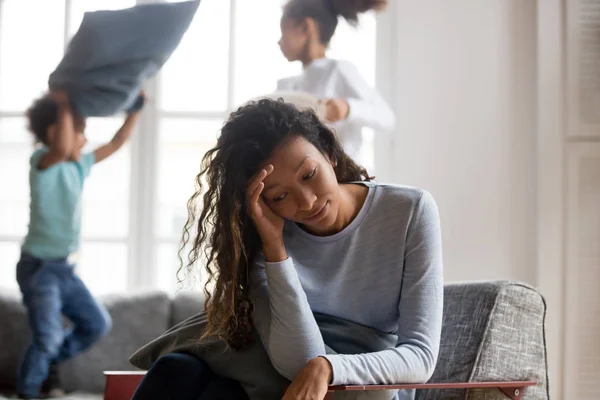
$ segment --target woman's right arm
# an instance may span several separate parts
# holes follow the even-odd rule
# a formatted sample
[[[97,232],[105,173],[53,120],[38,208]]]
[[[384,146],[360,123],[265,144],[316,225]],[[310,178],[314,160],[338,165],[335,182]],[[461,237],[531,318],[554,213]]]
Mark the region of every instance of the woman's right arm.
[[[253,322],[261,340],[275,368],[280,374],[288,379],[293,380],[300,371],[310,360],[325,354],[325,346],[319,329],[316,323],[305,293],[302,288],[292,259],[288,258],[280,262],[267,262],[263,259],[256,263],[250,279],[251,296],[254,302]]]
[[[255,304],[253,320],[262,342],[276,370],[291,381],[311,359],[326,354],[323,340],[300,282],[292,259],[287,256],[283,236],[284,220],[266,205],[261,196],[264,186],[264,179],[275,169],[271,164],[257,173],[250,181],[246,194],[247,207],[261,240],[264,259],[255,265],[250,277],[250,291]]]

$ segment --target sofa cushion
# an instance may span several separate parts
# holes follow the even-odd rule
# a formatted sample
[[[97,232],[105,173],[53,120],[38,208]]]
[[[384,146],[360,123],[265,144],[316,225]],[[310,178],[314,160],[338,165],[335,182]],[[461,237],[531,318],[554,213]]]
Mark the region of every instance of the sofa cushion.
[[[541,295],[533,288],[523,284],[503,281],[445,285],[444,308],[440,351],[436,369],[430,382],[466,382],[512,380],[533,380],[538,382],[537,386],[525,389],[526,399],[549,399],[544,328],[546,305]],[[434,400],[450,398],[476,400],[503,400],[507,397],[498,390],[472,390],[468,393],[464,390],[423,390],[416,395],[419,400]]]

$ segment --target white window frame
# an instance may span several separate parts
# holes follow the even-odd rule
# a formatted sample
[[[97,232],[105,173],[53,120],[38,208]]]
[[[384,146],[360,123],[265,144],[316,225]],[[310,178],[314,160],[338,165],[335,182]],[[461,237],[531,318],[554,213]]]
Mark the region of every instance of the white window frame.
[[[138,129],[144,133],[135,135],[132,139],[132,153],[131,180],[128,261],[128,279],[127,286],[128,290],[136,290],[155,286],[155,280],[158,275],[157,252],[159,244],[166,244],[179,245],[179,240],[162,238],[157,235],[158,189],[158,168],[160,156],[158,146],[160,139],[160,119],[225,120],[234,107],[233,99],[235,86],[235,32],[236,6],[237,0],[229,0],[229,51],[227,87],[227,110],[220,112],[178,112],[161,110],[158,99],[160,98],[160,73],[145,85],[145,90],[150,100],[147,104]],[[137,0],[137,4],[157,2],[152,0]]]

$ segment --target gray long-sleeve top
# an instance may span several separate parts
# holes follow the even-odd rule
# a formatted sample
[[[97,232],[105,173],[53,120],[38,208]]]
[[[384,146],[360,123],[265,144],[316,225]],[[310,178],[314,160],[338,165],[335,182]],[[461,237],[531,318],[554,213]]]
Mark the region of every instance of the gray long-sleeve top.
[[[433,373],[438,355],[442,320],[443,290],[441,231],[437,206],[431,195],[423,190],[409,187],[363,183],[370,188],[367,197],[357,216],[344,230],[331,236],[320,237],[309,234],[294,223],[285,222],[284,241],[289,258],[279,263],[258,262],[251,279],[251,291],[255,302],[254,323],[262,342],[278,372],[291,381],[311,358],[325,356],[333,366],[333,384],[385,384],[426,382]],[[325,346],[312,311],[347,319],[399,337],[395,347],[372,353],[325,355]],[[334,349],[336,344],[326,343]]]

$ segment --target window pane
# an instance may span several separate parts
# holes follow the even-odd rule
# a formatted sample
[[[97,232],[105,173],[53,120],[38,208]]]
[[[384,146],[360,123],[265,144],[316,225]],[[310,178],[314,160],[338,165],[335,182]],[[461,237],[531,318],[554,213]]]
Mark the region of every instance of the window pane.
[[[34,98],[40,96],[47,88],[48,77],[60,60],[63,53],[64,43],[64,0],[4,0],[2,7],[2,14],[0,22],[0,110],[7,111],[21,111],[26,109],[31,103]]]
[[[5,118],[0,120],[0,234],[19,237],[25,235],[27,227],[29,214],[29,159],[34,149],[32,137],[25,128],[25,122],[23,118]]]
[[[166,243],[162,243],[157,247],[158,257],[156,280],[155,279],[156,288],[171,293],[176,292],[182,285],[178,282],[177,271],[179,267],[179,261],[177,256],[178,246],[174,244]]]
[[[272,0],[236,1],[235,42],[235,54],[234,77],[235,81],[234,90],[234,104],[238,105],[251,98],[273,92],[276,88],[276,79],[295,75],[300,73],[300,63],[289,63],[282,54],[277,43],[280,37],[280,20],[282,12],[281,1],[277,2]]]
[[[126,144],[114,155],[100,163],[93,166],[91,173],[85,184],[84,195],[83,199],[84,203],[82,227],[83,236],[99,236],[115,238],[116,237],[123,238],[127,236],[129,224],[129,201],[130,179],[131,153],[130,145]],[[110,141],[123,122],[121,118],[90,118],[87,122],[86,135],[90,141],[84,151],[92,151],[99,146]]]
[[[89,142],[88,145],[90,149],[96,146],[108,143],[113,138],[115,134],[122,125],[125,117],[119,117],[97,118],[87,118],[86,121],[85,135]]]
[[[28,176],[29,166],[29,160],[32,150],[31,146],[21,145],[4,145],[0,144],[0,234],[9,235],[23,236],[26,232],[29,214],[29,180]]]
[[[188,31],[177,49],[165,65],[162,71],[160,79],[160,105],[162,109],[170,111],[205,111],[212,112],[225,111],[227,107],[228,80],[229,6],[230,2],[223,0],[202,0],[197,13]]]
[[[328,56],[332,58],[346,60],[352,62],[358,69],[367,82],[372,86],[375,86],[376,47],[376,21],[375,14],[371,12],[361,16],[359,25],[356,28],[349,25],[343,20],[340,21],[330,45],[328,52]]]
[[[77,268],[78,273],[91,291],[95,294],[126,292],[127,276],[127,249],[125,244],[83,243],[81,255]],[[15,270],[20,254],[20,244],[15,242],[0,242],[0,289],[18,289],[15,274]]]
[[[128,253],[126,244],[100,243],[86,242],[83,240],[80,258],[77,268],[78,273],[93,294],[98,295],[102,294],[126,292],[127,288],[127,261]]]
[[[11,290],[18,291],[18,285],[16,279],[16,265],[19,259],[20,253],[20,243],[16,242],[0,242],[0,290]]]
[[[157,254],[158,266],[155,284],[156,288],[162,290],[172,293],[182,290],[203,291],[203,283],[200,279],[199,269],[192,273],[189,273],[184,270],[178,274],[180,263],[177,255],[179,249],[179,245],[172,243],[160,243],[157,249]],[[188,257],[186,253],[184,260]],[[182,279],[180,283],[178,279]]]
[[[371,86],[375,86],[376,52],[376,23],[375,14],[371,12],[361,16],[359,25],[355,28],[347,24],[345,21],[341,20],[337,28],[329,48],[328,55],[333,58],[342,59],[352,62],[357,68],[363,77]],[[374,170],[374,133],[372,129],[368,128],[363,128],[362,136],[363,141],[359,157],[364,167],[372,174],[377,174]]]
[[[215,145],[217,136],[222,125],[222,121],[214,120],[172,119],[164,119],[160,126],[160,140],[158,197],[159,201],[158,210],[157,235],[162,238],[172,238],[178,241],[187,218],[186,202],[194,192],[195,177],[199,172],[202,158],[207,151]]]
[[[0,118],[0,146],[7,144],[18,144],[32,146],[35,142],[33,134],[31,134],[27,128],[27,121],[21,117],[9,117],[5,118]]]
[[[71,5],[69,32],[70,36],[74,35],[77,31],[83,18],[84,13],[88,11],[105,10],[113,10],[127,8],[131,7],[135,5],[135,0],[72,0]]]

